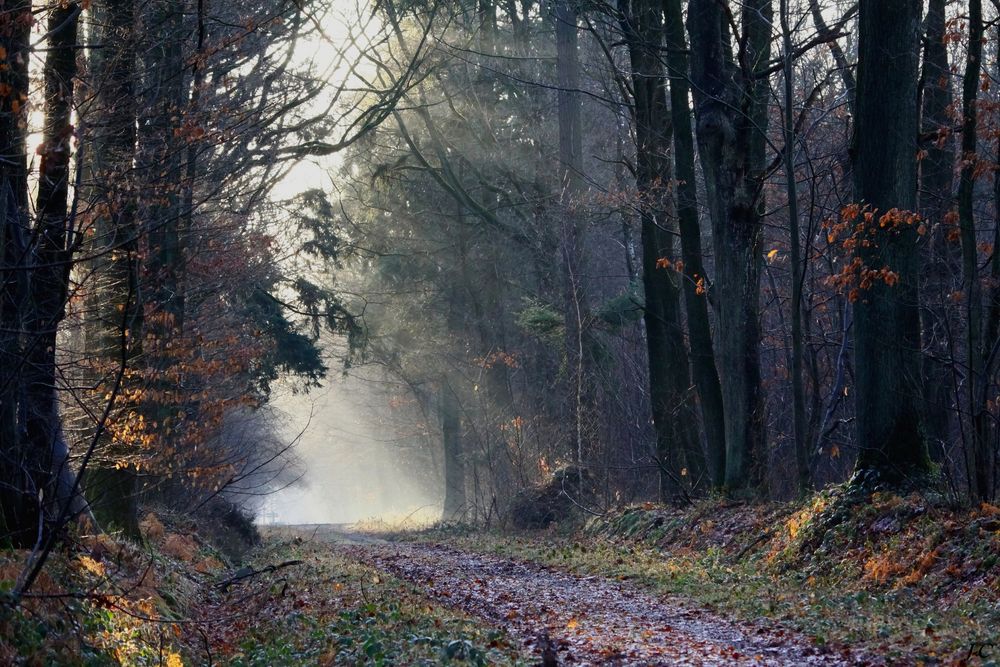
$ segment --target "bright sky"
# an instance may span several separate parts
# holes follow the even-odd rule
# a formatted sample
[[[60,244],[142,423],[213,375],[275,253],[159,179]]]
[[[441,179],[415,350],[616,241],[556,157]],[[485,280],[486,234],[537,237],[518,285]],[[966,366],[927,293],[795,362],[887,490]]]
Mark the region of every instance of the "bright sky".
[[[350,69],[357,66],[364,77],[372,73],[372,64],[361,62],[361,52],[379,32],[382,28],[381,22],[373,13],[368,0],[328,0],[329,13],[318,22],[322,32],[300,42],[295,54],[299,66],[307,66],[311,64],[315,71],[324,75],[329,85],[330,94],[316,102],[318,108],[323,109],[341,85],[346,84],[349,88],[355,85]],[[341,155],[335,154],[330,156],[302,160],[291,170],[275,192],[275,198],[284,199],[310,189],[331,190],[330,175],[342,161]]]

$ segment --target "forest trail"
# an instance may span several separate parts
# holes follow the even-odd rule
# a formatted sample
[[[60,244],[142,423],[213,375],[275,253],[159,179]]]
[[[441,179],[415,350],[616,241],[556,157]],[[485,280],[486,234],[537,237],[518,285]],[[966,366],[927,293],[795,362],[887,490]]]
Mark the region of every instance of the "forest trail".
[[[543,664],[590,665],[849,665],[874,663],[848,651],[822,652],[804,638],[772,626],[733,623],[685,601],[652,595],[629,583],[591,576],[577,576],[536,564],[462,551],[446,545],[385,542],[351,532],[347,526],[290,529],[302,537],[328,541],[341,555],[366,564],[417,586],[429,600],[459,609],[506,630]]]

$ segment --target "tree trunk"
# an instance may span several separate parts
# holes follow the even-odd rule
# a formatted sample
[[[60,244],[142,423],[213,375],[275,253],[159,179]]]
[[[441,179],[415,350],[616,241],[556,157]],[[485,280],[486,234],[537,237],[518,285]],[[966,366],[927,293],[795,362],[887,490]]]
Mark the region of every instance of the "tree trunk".
[[[180,41],[183,27],[184,3],[177,0],[150,0],[143,8],[142,28],[148,42],[142,57],[143,75],[141,79],[144,93],[141,108],[138,169],[144,187],[140,204],[142,221],[148,231],[149,257],[146,274],[149,282],[147,303],[155,309],[157,317],[146,323],[149,333],[168,339],[182,325],[183,307],[178,277],[181,260],[181,252],[178,223],[181,218],[183,145],[176,136],[185,99],[185,76]]]
[[[670,160],[671,120],[666,101],[666,77],[659,53],[663,38],[661,3],[650,0],[619,2],[625,39],[628,46],[631,66],[636,134],[636,185],[640,208],[643,281],[645,297],[644,317],[649,364],[650,397],[657,442],[656,452],[661,470],[660,490],[662,498],[677,490],[685,476],[683,487],[703,483],[707,465],[698,435],[694,396],[691,389],[687,352],[681,323],[679,275],[672,267],[659,266],[661,258],[671,263],[675,260],[672,233],[669,227],[669,193],[673,178]]]
[[[137,474],[134,467],[126,466],[116,469],[113,465],[101,464],[85,471],[86,488],[94,515],[100,526],[106,530],[119,531],[128,538],[137,541],[140,537],[138,522],[138,499]]]
[[[135,156],[137,107],[134,87],[135,33],[135,0],[107,0],[95,4],[96,42],[106,47],[93,51],[91,67],[95,95],[91,119],[91,181],[88,185],[88,205],[94,214],[98,260],[95,268],[98,305],[93,348],[88,352],[99,356],[99,372],[106,380],[122,365],[133,366],[140,352],[142,309],[138,296],[138,239],[133,166]],[[139,538],[136,496],[136,475],[133,444],[113,443],[106,437],[97,466],[86,474],[86,491],[95,515],[102,526],[123,531],[130,538]],[[113,419],[124,420],[136,409],[134,403],[123,401],[113,412]]]
[[[670,104],[674,159],[677,180],[676,189],[677,212],[685,274],[684,291],[690,345],[691,365],[699,399],[703,426],[708,448],[708,465],[713,485],[720,488],[725,482],[725,426],[723,402],[710,324],[707,296],[704,287],[709,282],[704,268],[698,207],[694,141],[691,118],[688,58],[680,0],[665,0],[667,61],[670,80]]]
[[[952,284],[961,271],[957,245],[948,240],[948,226],[944,222],[953,205],[953,175],[956,157],[951,136],[952,110],[951,75],[945,38],[946,0],[930,0],[925,21],[925,42],[923,72],[922,123],[921,131],[922,148],[926,153],[920,163],[920,211],[932,233],[925,246],[923,280],[922,338],[925,351],[924,376],[925,423],[932,457],[941,463],[945,457],[945,448],[951,436],[952,415],[953,371],[951,359],[952,328],[962,326],[950,297],[957,287]]]
[[[855,189],[860,201],[878,211],[869,229],[872,243],[858,252],[864,264],[875,272],[887,267],[898,275],[898,283],[890,286],[880,279],[861,293],[855,307],[856,411],[859,473],[875,473],[879,478],[896,483],[925,474],[930,466],[922,428],[919,306],[917,284],[918,259],[917,232],[913,224],[891,229],[878,226],[878,218],[894,207],[909,212],[916,206],[917,88],[920,0],[900,0],[889,3],[878,0],[861,0],[859,20],[860,35],[857,92],[857,114],[853,138]]]
[[[697,136],[713,230],[717,278],[715,289],[719,313],[719,347],[726,436],[726,461],[725,484],[730,493],[755,492],[764,483],[765,441],[765,416],[760,367],[759,283],[762,254],[763,174],[767,121],[767,77],[760,74],[769,57],[771,7],[770,0],[753,0],[743,5],[740,62],[735,62],[721,4],[715,0],[692,0],[689,5],[688,21],[692,58],[692,77],[696,106]]]
[[[578,464],[583,465],[589,428],[585,422],[587,398],[584,353],[584,324],[587,318],[586,293],[582,280],[583,244],[580,226],[574,208],[580,204],[578,199],[583,190],[582,125],[580,94],[577,14],[571,0],[558,0],[555,4],[555,28],[557,43],[557,56],[560,181],[559,185],[563,204],[561,250],[563,266],[565,341],[569,397],[574,424],[573,455]]]
[[[182,206],[186,197],[184,178],[185,139],[178,137],[186,101],[183,30],[184,4],[183,0],[150,0],[141,7],[140,28],[147,41],[140,58],[142,93],[140,109],[136,168],[140,189],[138,203],[141,234],[147,243],[142,269],[144,321],[142,364],[145,370],[145,382],[153,389],[142,402],[141,409],[156,435],[156,447],[171,448],[184,427],[184,419],[190,406],[188,398],[179,392],[174,340],[183,328],[184,302],[181,280],[183,261],[180,228],[187,215]],[[170,486],[171,471],[166,470],[152,478],[156,485],[146,484],[143,493],[154,493],[156,489]]]
[[[46,488],[46,512],[51,519],[63,515],[63,503],[71,503],[70,511],[76,512],[86,509],[77,493],[67,496],[75,480],[65,452],[56,397],[56,364],[57,330],[65,315],[74,242],[67,231],[76,227],[68,209],[69,169],[73,135],[71,122],[76,64],[77,29],[81,7],[75,2],[53,10],[48,21],[48,49],[45,65],[45,113],[37,198],[38,217],[33,235],[35,268],[31,271],[27,347],[27,363],[24,368],[26,431],[28,446],[40,459],[39,477],[51,476],[41,488]],[[61,479],[58,489],[53,483]]]
[[[457,397],[449,383],[443,382],[440,390],[439,404],[444,452],[445,497],[444,502],[443,519],[447,521],[462,519],[468,511],[465,484],[466,486],[465,460],[462,444],[460,408]]]
[[[19,415],[22,386],[21,370],[25,362],[20,334],[25,316],[25,267],[28,257],[27,231],[29,227],[26,139],[29,46],[31,17],[31,1],[13,0],[0,12],[0,45],[4,52],[4,66],[0,72],[0,83],[7,91],[0,99],[0,212],[3,221],[0,230],[0,481],[0,539],[8,539],[17,546],[30,547],[36,540],[40,507],[36,483],[39,464],[33,451],[24,443],[22,430],[24,425]]]
[[[784,159],[789,227],[791,275],[791,379],[793,423],[798,489],[803,497],[811,488],[810,457],[811,445],[807,426],[803,374],[802,292],[804,267],[801,254],[798,201],[795,167],[796,142],[794,116],[794,58],[788,0],[780,0],[780,18],[782,33],[782,57],[784,93],[783,117]]]
[[[984,33],[981,0],[969,0],[969,44],[963,82],[963,116],[961,150],[962,154],[958,199],[958,208],[962,255],[962,271],[966,313],[966,351],[969,376],[966,383],[971,420],[970,441],[965,443],[967,472],[971,499],[984,502],[991,498],[993,485],[993,464],[989,442],[990,425],[987,404],[989,382],[986,372],[986,364],[990,352],[983,347],[983,297],[978,265],[978,252],[973,200],[978,161],[977,150],[977,101],[982,65],[982,44]]]
[[[986,356],[984,371],[987,378],[992,378],[997,362],[997,356],[1000,332],[1000,252],[993,251],[990,263],[989,290],[986,305],[983,340],[983,349]],[[997,156],[994,171],[993,193],[994,215],[993,249],[1000,248],[1000,138],[998,138],[997,147],[995,152]],[[991,447],[987,450],[992,458],[990,469],[994,472],[990,494],[992,498],[996,499],[997,481],[998,452],[994,441],[990,443]],[[1000,73],[1000,53],[998,53],[994,64],[995,76]],[[1000,26],[996,33],[1000,38]]]

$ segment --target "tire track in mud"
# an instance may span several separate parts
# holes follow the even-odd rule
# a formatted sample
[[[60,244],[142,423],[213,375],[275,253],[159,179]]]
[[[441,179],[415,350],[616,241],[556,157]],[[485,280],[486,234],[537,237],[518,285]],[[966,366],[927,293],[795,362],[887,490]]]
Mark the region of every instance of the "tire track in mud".
[[[630,584],[592,576],[579,576],[531,563],[465,552],[444,545],[376,542],[348,543],[341,541],[333,546],[348,556],[417,585],[433,601],[461,609],[506,630],[541,660],[546,655],[564,665],[873,665],[882,663],[844,648],[835,652],[816,648],[805,638],[767,624],[732,623],[706,610],[643,591]]]

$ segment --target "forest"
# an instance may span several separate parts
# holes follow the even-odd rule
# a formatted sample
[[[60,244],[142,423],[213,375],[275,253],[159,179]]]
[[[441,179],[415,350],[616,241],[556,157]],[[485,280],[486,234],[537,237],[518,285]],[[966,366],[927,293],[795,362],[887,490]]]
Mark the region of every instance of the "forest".
[[[995,664],[1000,655],[1000,1],[965,0],[0,0],[0,664],[544,664]],[[434,500],[391,522],[363,497],[358,525],[265,526],[268,499],[302,483],[339,446],[342,478],[391,490],[417,489]],[[363,402],[372,436],[338,446],[345,410],[319,400],[301,431],[282,412],[332,385]],[[306,432],[330,449],[298,446]]]

